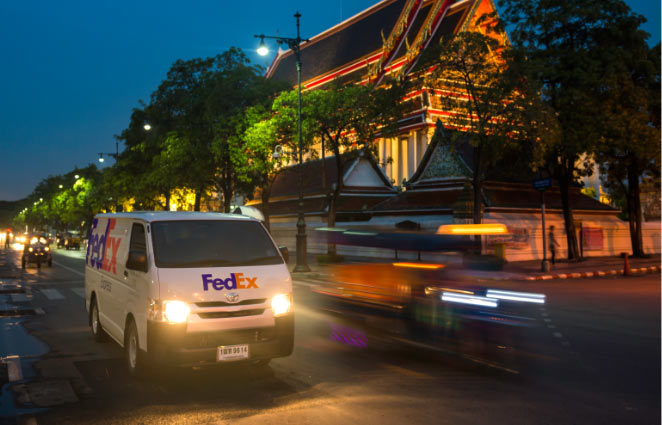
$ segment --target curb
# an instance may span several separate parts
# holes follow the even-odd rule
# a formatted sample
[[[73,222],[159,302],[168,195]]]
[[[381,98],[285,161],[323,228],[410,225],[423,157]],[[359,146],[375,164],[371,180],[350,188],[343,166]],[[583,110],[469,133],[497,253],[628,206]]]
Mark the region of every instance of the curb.
[[[624,275],[624,269],[617,269],[615,270],[587,272],[563,273],[550,275],[532,276],[527,276],[524,280],[533,281],[558,279],[581,278],[599,277],[613,275]],[[661,270],[661,266],[652,266],[650,267],[634,268],[630,269],[630,274],[641,273],[643,274],[659,272]]]

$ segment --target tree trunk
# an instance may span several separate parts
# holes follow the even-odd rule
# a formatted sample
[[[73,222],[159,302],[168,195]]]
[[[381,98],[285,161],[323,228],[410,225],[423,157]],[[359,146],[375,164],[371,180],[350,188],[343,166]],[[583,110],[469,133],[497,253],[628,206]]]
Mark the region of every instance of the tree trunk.
[[[232,203],[233,189],[230,185],[223,185],[222,189],[223,193],[223,212],[228,213],[230,212],[230,208]]]
[[[336,186],[330,197],[328,213],[327,226],[332,228],[335,227],[336,219],[337,202],[343,186],[343,174],[344,166],[340,158],[339,151],[335,152],[336,158],[335,158],[337,173]],[[327,254],[330,256],[336,256],[336,244],[328,244],[327,249]]]
[[[262,209],[262,213],[264,217],[264,224],[267,230],[270,232],[269,204],[270,192],[270,184],[268,183],[263,186],[261,192]]]
[[[194,207],[194,211],[200,211],[201,197],[202,193],[202,189],[199,188],[195,190]]]
[[[579,258],[578,248],[574,223],[574,218],[572,208],[570,204],[569,195],[571,177],[573,173],[572,169],[566,168],[558,173],[558,178],[561,197],[564,221],[568,250],[568,260],[575,260]]]
[[[167,211],[169,211],[170,207],[171,195],[171,191],[169,190],[168,189],[165,193],[165,206],[164,210]]]
[[[642,216],[640,194],[639,175],[636,162],[632,161],[631,165],[628,168],[628,184],[627,197],[630,233],[632,249],[632,255],[636,257],[640,257],[644,256],[642,231]]]
[[[472,178],[473,190],[473,220],[474,224],[480,224],[482,221],[482,216],[481,212],[482,208],[481,187],[481,180],[482,168],[481,159],[482,153],[480,147],[474,147],[473,152],[473,174]]]

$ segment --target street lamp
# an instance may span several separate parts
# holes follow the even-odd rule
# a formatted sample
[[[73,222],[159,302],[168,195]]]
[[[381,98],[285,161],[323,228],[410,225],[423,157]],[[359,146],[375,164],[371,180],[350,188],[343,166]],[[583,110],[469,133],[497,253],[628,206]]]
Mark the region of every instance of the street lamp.
[[[274,39],[279,45],[284,43],[295,53],[298,88],[298,151],[299,175],[300,179],[299,184],[299,195],[297,227],[296,242],[296,265],[293,272],[308,272],[310,269],[307,264],[307,237],[305,231],[306,225],[303,210],[303,181],[302,138],[301,87],[301,65],[300,48],[301,42],[308,42],[309,40],[300,38],[300,20],[301,14],[297,11],[294,16],[296,20],[297,34],[296,38],[290,38],[274,36],[267,36],[263,34],[253,36],[261,39],[256,53],[264,57],[269,51],[264,41],[265,39]]]
[[[145,123],[143,127],[145,131],[150,131],[152,127],[151,126],[149,123]]]
[[[116,152],[114,153],[99,153],[99,162],[102,163],[106,160],[105,159],[103,156],[104,154],[114,158],[117,161],[119,155],[118,148],[118,142],[116,142]]]

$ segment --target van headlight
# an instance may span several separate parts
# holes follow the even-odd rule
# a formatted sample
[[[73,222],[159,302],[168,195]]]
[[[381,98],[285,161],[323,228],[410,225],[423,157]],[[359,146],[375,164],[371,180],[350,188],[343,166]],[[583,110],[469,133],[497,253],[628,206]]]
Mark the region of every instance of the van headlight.
[[[166,321],[173,323],[183,323],[187,321],[190,310],[188,304],[182,301],[164,301],[164,305],[163,310]]]
[[[291,312],[292,310],[292,294],[278,294],[273,297],[271,303],[272,310],[275,317],[281,316]]]
[[[160,322],[179,323],[185,323],[187,320],[190,313],[190,308],[187,303],[177,300],[164,301],[154,300],[150,304],[147,315],[148,320]]]

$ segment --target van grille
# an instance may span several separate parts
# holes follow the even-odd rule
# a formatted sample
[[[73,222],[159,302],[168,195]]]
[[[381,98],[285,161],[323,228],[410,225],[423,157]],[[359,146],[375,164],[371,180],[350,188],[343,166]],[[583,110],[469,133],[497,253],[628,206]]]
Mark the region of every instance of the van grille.
[[[245,344],[263,342],[271,340],[275,338],[275,328],[264,328],[248,329],[225,331],[186,335],[185,348],[192,349],[217,347],[223,345]]]
[[[244,305],[262,304],[266,302],[266,299],[249,299],[247,300],[243,300],[236,303],[230,303],[221,301],[201,302],[195,303],[195,305],[202,308],[213,307],[239,306]]]
[[[236,311],[228,312],[224,311],[208,312],[202,312],[196,313],[203,319],[229,318],[234,317],[242,317],[258,315],[262,314],[266,310],[263,308],[261,309],[252,309]]]

